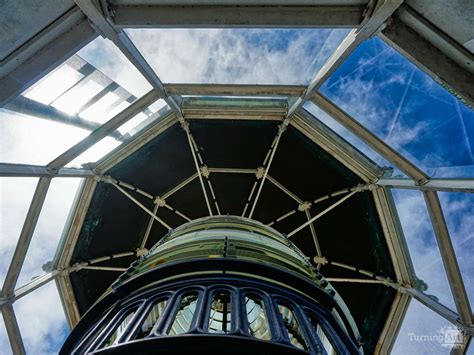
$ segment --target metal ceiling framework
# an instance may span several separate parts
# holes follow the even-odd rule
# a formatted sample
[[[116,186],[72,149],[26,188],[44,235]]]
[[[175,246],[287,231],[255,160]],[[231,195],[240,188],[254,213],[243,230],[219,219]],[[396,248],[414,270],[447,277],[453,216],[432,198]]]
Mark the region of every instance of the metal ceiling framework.
[[[167,208],[185,220],[190,219],[165,202],[167,198],[198,177],[210,215],[221,212],[209,178],[210,173],[255,174],[256,179],[243,212],[251,217],[266,179],[295,200],[296,208],[303,212],[306,202],[271,177],[271,162],[277,152],[279,139],[288,125],[293,126],[362,178],[366,185],[353,187],[315,198],[314,203],[339,195],[343,197],[330,207],[327,211],[359,191],[371,189],[395,270],[396,280],[327,259],[320,248],[312,223],[319,215],[311,216],[306,209],[307,222],[290,233],[289,237],[306,226],[310,226],[317,253],[315,261],[319,265],[329,264],[361,272],[365,277],[358,279],[331,279],[332,282],[381,283],[398,291],[375,351],[384,354],[391,349],[410,301],[412,297],[467,333],[465,348],[452,351],[464,352],[474,333],[474,319],[437,193],[441,191],[474,193],[474,179],[433,179],[318,92],[324,82],[361,43],[378,34],[423,69],[437,81],[450,88],[468,104],[474,104],[474,76],[472,68],[472,55],[419,15],[401,0],[357,1],[299,1],[297,5],[284,1],[204,1],[191,5],[185,1],[168,1],[163,5],[152,0],[138,5],[126,0],[104,1],[75,0],[77,5],[26,44],[1,61],[0,104],[13,107],[22,92],[97,36],[101,35],[111,40],[154,88],[101,126],[63,118],[63,122],[86,125],[92,133],[45,166],[0,163],[0,176],[17,177],[40,177],[0,294],[0,306],[13,353],[26,353],[12,305],[17,300],[52,280],[56,281],[61,294],[68,321],[74,325],[79,317],[68,275],[81,269],[94,268],[119,272],[123,269],[100,266],[101,262],[114,258],[143,255],[147,238],[154,221],[171,228],[156,216],[157,208]],[[123,30],[128,27],[229,27],[355,27],[321,68],[307,87],[295,85],[163,84]],[[185,95],[220,96],[286,96],[286,106],[263,110],[250,105],[238,107],[238,119],[280,119],[281,126],[260,169],[218,168],[208,167],[199,153],[187,121],[197,118],[236,119],[236,106],[211,102],[203,105]],[[142,206],[150,216],[148,227],[138,249],[69,266],[76,240],[95,188],[99,182],[111,183],[135,203],[134,192],[153,200],[155,210],[151,211]],[[390,188],[415,189],[423,192],[456,307],[455,313],[415,288],[413,268],[391,195]],[[103,175],[113,166],[159,135],[177,122],[185,129],[196,169],[195,173],[161,196],[155,196],[132,185]],[[17,288],[17,281],[51,182],[54,177],[82,177],[84,181],[68,222],[69,228],[59,247],[52,270],[21,287]],[[119,138],[117,129],[158,99],[163,99],[170,109],[161,111],[156,121],[89,168],[75,169],[64,166],[108,135]],[[389,162],[406,174],[408,178],[387,178],[382,169],[369,160],[303,108],[303,103],[313,102]],[[61,120],[58,111],[47,114]],[[208,197],[205,180],[209,186],[212,196]],[[107,90],[118,89],[110,82]],[[278,218],[287,218],[292,211]]]

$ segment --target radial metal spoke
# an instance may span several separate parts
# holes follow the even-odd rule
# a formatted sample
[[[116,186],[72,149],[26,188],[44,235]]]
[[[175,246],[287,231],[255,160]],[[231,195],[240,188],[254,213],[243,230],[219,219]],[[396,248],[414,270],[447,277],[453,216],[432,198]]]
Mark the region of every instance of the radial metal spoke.
[[[99,182],[100,181],[106,182],[111,184],[139,207],[156,220],[166,228],[169,230],[173,229],[168,224],[158,217],[151,211],[126,191],[120,186],[112,179],[104,178],[100,178]]]
[[[306,222],[289,233],[287,235],[288,239],[289,238],[307,226],[311,224],[316,220],[324,215],[345,201],[358,192],[359,191],[353,191],[348,194],[339,200],[335,203],[316,215]]]

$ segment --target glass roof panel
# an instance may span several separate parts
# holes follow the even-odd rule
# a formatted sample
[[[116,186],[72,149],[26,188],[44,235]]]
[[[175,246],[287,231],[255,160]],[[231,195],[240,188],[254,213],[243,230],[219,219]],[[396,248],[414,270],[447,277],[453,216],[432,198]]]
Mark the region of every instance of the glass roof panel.
[[[349,31],[345,29],[128,29],[127,33],[163,82],[168,83],[182,82],[187,83],[217,83],[276,84],[307,84],[315,73],[338,46]]]
[[[159,99],[147,107],[117,129],[118,133],[122,135],[121,140],[115,139],[111,137],[106,137],[102,139],[65,166],[69,167],[80,167],[87,163],[95,163],[120,145],[127,141],[141,130],[159,119],[166,112],[168,107],[163,99]]]
[[[19,277],[17,285],[21,286],[29,282],[35,277],[39,276],[47,272],[42,270],[42,266],[48,262],[53,260],[66,221],[73,203],[78,188],[82,179],[76,178],[56,178],[52,180],[41,212]]]
[[[3,109],[0,109],[0,130],[2,134],[2,141],[0,145],[0,161],[5,162],[24,163],[45,165],[86,136],[100,124],[105,122],[117,114],[143,94],[152,88],[136,69],[110,41],[99,38],[89,44],[39,81]]]
[[[90,131],[66,124],[41,119],[30,115],[13,112],[5,109],[0,109],[0,132],[2,132],[2,138],[0,142],[0,162],[23,163],[45,165],[76,143],[88,135]]]
[[[455,310],[454,302],[441,258],[440,253],[422,193],[415,190],[406,190],[392,189],[393,196],[415,271],[419,283],[418,287],[427,295],[433,296],[450,309]]]
[[[394,168],[392,164],[387,161],[364,142],[357,137],[344,127],[341,125],[324,111],[320,109],[317,105],[312,102],[305,102],[304,108],[306,109],[322,122],[342,137],[352,145],[381,167],[388,167],[393,169],[391,177],[406,177],[406,175],[402,172],[396,168]]]
[[[82,85],[77,85],[58,99],[51,103],[52,106],[60,110],[65,112],[70,115],[75,115],[80,109],[85,104],[102,90],[103,90],[103,86],[91,80],[89,80]]]
[[[135,67],[131,64],[122,52],[109,40],[100,36],[76,53],[82,58],[115,82],[122,87],[137,97],[142,96],[152,88],[151,86]]]
[[[458,169],[458,176],[467,176],[472,173],[474,159],[472,147],[474,143],[474,111],[437,83],[408,60],[377,37],[363,43],[328,80],[320,90],[321,92],[394,148],[403,152],[405,156],[430,173],[428,169],[448,167],[464,167],[468,169]],[[440,169],[438,176],[444,172]]]
[[[24,92],[23,95],[28,98],[42,103],[48,105],[61,96],[65,92],[72,87],[84,77],[84,75],[65,64],[59,67],[46,76]]]
[[[412,299],[409,306],[392,350],[392,354],[400,355],[409,354],[449,354],[451,350],[455,345],[458,339],[462,339],[461,336],[458,338],[459,333],[457,328],[446,320],[416,300]]]
[[[12,257],[27,213],[38,181],[38,178],[18,178],[2,177],[0,180],[0,246],[0,285],[2,285]]]
[[[453,246],[466,289],[471,305],[474,305],[474,265],[473,261],[474,241],[474,194],[466,193],[455,193],[439,192],[439,198],[441,203]]]
[[[20,299],[13,304],[14,308],[21,333],[27,354],[57,354],[65,339],[69,332],[69,330],[56,286],[54,282],[49,283]]]

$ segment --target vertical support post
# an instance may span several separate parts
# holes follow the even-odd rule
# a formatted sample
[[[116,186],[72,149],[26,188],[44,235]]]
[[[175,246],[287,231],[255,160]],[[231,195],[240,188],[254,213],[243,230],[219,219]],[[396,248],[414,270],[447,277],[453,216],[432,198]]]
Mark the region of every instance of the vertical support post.
[[[458,313],[462,322],[469,325],[472,325],[472,312],[456,257],[444,216],[437,193],[434,191],[424,191],[423,193],[440,251],[441,256],[447,276],[456,307]]]
[[[26,354],[25,348],[23,342],[18,324],[13,308],[11,304],[2,307],[2,314],[4,321],[10,344],[13,354],[17,355],[21,355]]]
[[[47,177],[41,177],[39,180],[22,229],[16,247],[13,257],[6,275],[2,290],[2,294],[7,297],[12,295],[27,253],[35,228],[51,182],[51,178]]]

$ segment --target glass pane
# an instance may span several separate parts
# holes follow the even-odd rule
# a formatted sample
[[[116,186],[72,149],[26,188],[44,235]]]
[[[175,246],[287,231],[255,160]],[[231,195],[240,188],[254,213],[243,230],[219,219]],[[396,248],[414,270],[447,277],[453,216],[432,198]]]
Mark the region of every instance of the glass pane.
[[[80,112],[79,116],[87,120],[95,122],[102,124],[109,120],[124,109],[130,105],[128,101],[124,101],[118,95],[112,92],[109,92],[95,103],[89,107],[84,110]]]
[[[282,305],[278,305],[278,309],[281,316],[290,341],[292,345],[298,348],[302,349],[307,350],[307,346],[302,333],[301,329],[295,316],[293,312],[288,308]]]
[[[459,347],[465,336],[456,327],[440,316],[414,299],[410,303],[410,304],[391,353],[398,355],[411,354],[449,354],[452,348]]]
[[[2,138],[0,142],[0,161],[4,162],[45,165],[69,148],[87,136],[91,131],[66,124],[43,119],[26,114],[18,113],[4,109],[0,109],[0,132],[2,132]]]
[[[410,190],[401,190],[393,189],[393,195],[399,216],[400,220],[417,277],[418,288],[427,294],[437,299],[441,303],[454,310],[455,308],[453,299],[447,279],[437,243],[422,193],[418,191]]]
[[[102,90],[103,86],[100,85],[92,80],[83,80],[80,85],[75,86],[60,97],[56,100],[51,103],[51,107],[52,106],[70,115],[76,115],[79,110],[90,100]]]
[[[474,111],[437,83],[408,60],[377,37],[363,43],[328,80],[321,89],[321,92],[382,139],[396,149],[401,150],[406,156],[425,169],[444,167],[464,167],[468,168],[474,165],[473,153],[474,137]],[[462,176],[466,176],[462,169],[457,172]]]
[[[210,83],[287,84],[307,84],[322,65],[338,46],[349,31],[345,29],[128,29],[127,33],[163,82]]]
[[[247,318],[248,322],[248,331],[250,335],[256,338],[264,340],[270,340],[271,337],[269,325],[264,309],[262,300],[255,296],[249,296],[245,298]]]
[[[69,327],[68,327],[58,291],[53,281],[52,281],[15,302],[13,305],[27,354],[57,354],[69,332]]]
[[[474,249],[474,194],[470,193],[464,193],[440,192],[439,196],[450,235],[464,283],[471,305],[474,305],[474,264],[472,256]]]
[[[138,335],[137,333],[136,339],[144,338],[149,335],[154,326],[160,318],[164,311],[167,304],[167,299],[163,300],[158,300],[152,307],[142,325],[139,330]]]
[[[0,180],[0,285],[2,285],[12,257],[32,199],[38,180],[37,178],[18,178],[2,177]]]
[[[325,111],[321,110],[318,106],[311,102],[307,102],[304,107],[319,120],[335,132],[360,151],[377,164],[382,167],[389,167],[395,170],[392,174],[393,177],[405,177],[405,174],[394,168],[392,164],[387,161],[364,142],[362,141],[335,120],[328,115]]]
[[[136,134],[151,124],[155,123],[167,112],[168,108],[164,100],[159,99],[152,104],[144,108],[143,110],[121,126],[113,133],[114,137],[119,136],[119,138],[106,137],[102,139],[65,166],[69,167],[81,167],[88,163],[94,163],[101,159],[113,150],[128,140],[132,136]],[[96,117],[105,117],[109,120],[113,116],[118,113],[115,110],[107,112],[106,116],[93,116]]]
[[[105,348],[111,346],[116,343],[122,334],[126,331],[128,326],[132,321],[136,313],[137,309],[135,307],[134,309],[130,310],[124,315],[116,326],[112,333],[107,339],[100,347],[101,348]]]
[[[92,65],[118,84],[137,97],[139,97],[151,90],[151,86],[134,66],[128,60],[116,46],[109,40],[99,36],[76,54]]]
[[[189,330],[195,313],[198,296],[197,293],[187,295],[182,298],[181,303],[175,317],[175,319],[168,333],[170,335],[177,335],[186,333]]]
[[[43,274],[48,271],[51,265],[47,265],[53,260],[56,251],[67,219],[75,197],[78,188],[82,179],[76,178],[56,178],[52,180],[36,226],[18,281],[18,286],[28,283],[34,278]]]
[[[65,92],[72,87],[82,79],[84,75],[72,68],[66,65],[62,65],[57,68],[24,92],[23,95],[28,98],[42,103],[49,106],[54,100],[58,98]]]
[[[322,345],[324,349],[328,355],[336,355],[337,353],[331,342],[327,336],[325,331],[324,330],[320,325],[318,319],[313,314],[309,314],[308,317],[314,330]]]
[[[213,296],[213,300],[212,300],[208,327],[210,333],[229,333],[231,330],[231,295],[227,292],[222,292],[224,293],[219,293]]]

